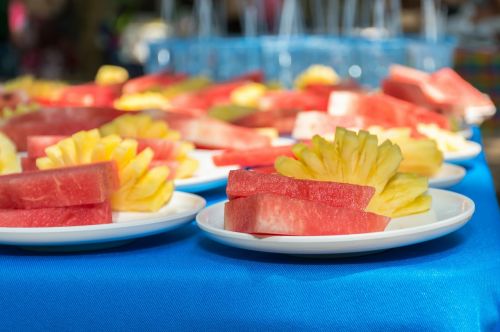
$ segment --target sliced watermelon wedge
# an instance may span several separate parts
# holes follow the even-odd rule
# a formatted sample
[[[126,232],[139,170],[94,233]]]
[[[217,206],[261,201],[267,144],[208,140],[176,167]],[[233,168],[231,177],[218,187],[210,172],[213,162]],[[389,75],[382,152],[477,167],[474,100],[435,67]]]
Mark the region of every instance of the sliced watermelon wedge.
[[[231,200],[225,204],[224,221],[224,226],[226,230],[245,233],[268,235],[310,236],[354,234],[383,231],[389,222],[389,218],[358,210],[331,206],[321,202],[305,200],[272,194],[259,194],[248,197]]]
[[[246,197],[258,194],[275,194],[310,201],[317,201],[331,206],[364,210],[373,196],[375,191],[372,187],[324,181],[300,180],[276,174],[265,174],[252,171],[240,170],[230,171],[226,192],[229,199],[233,199],[241,197]]]

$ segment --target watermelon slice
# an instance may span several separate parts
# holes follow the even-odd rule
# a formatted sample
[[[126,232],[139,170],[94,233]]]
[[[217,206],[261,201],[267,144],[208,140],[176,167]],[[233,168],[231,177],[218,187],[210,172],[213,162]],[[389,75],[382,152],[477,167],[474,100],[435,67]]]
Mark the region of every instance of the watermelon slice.
[[[320,95],[305,91],[299,91],[281,90],[279,91],[272,91],[263,96],[259,102],[259,110],[266,111],[277,109],[288,110],[306,110],[327,111],[329,95]]]
[[[112,215],[110,206],[108,202],[96,204],[65,207],[29,209],[0,209],[0,227],[52,227],[75,226],[87,225],[106,224],[112,222]]]
[[[271,110],[263,111],[251,114],[238,119],[233,123],[244,127],[257,128],[273,128],[277,129],[279,133],[283,134],[287,134],[291,133],[295,123],[296,117],[300,110],[292,109],[293,110],[285,109],[275,109]]]
[[[175,159],[178,154],[182,144],[183,143],[179,141],[175,141],[164,139],[136,139],[138,143],[138,154],[142,151],[147,148],[151,148],[154,153],[154,160],[170,160]]]
[[[48,208],[100,203],[108,199],[113,191],[117,188],[119,183],[117,171],[114,162],[107,162],[87,165],[50,170],[27,172],[0,176],[0,209],[25,209]]]
[[[158,118],[162,118],[168,123],[169,127],[180,132],[183,139],[191,142],[200,147],[212,149],[237,149],[254,148],[270,146],[271,142],[270,138],[259,134],[254,130],[233,125],[217,120],[206,117],[195,117],[167,112],[161,115],[157,113],[152,113]]]
[[[36,159],[38,158],[25,157],[21,157],[21,167],[23,172],[32,171],[37,171],[38,169],[36,165]]]
[[[363,210],[365,209],[375,192],[374,188],[366,186],[323,181],[301,180],[283,176],[278,174],[264,174],[251,171],[241,170],[230,171],[226,190],[227,196],[231,199],[259,194],[275,194],[310,201],[317,201],[335,207],[349,208]]]
[[[96,128],[111,121],[122,113],[112,109],[102,108],[53,108],[49,109],[43,109],[37,112],[30,113],[12,118],[0,127],[0,131],[4,132],[9,138],[13,140],[19,151],[25,151],[27,147],[27,137],[39,135],[61,135],[65,136],[70,135],[82,130],[88,130]]]
[[[36,136],[29,136],[27,139],[27,153],[29,158],[33,158],[35,159],[46,155],[45,150],[48,147],[56,144],[60,141],[68,137],[69,136],[55,135],[38,135]]]
[[[140,93],[148,90],[159,89],[164,88],[172,84],[177,83],[187,78],[187,76],[183,74],[175,74],[167,72],[162,72],[153,74],[145,75],[135,78],[129,80],[123,85],[122,92],[125,94]]]
[[[216,166],[238,165],[241,166],[260,166],[273,165],[277,157],[282,156],[286,156],[293,157],[292,146],[288,145],[289,146],[282,146],[237,150],[228,150],[213,156],[213,161]]]
[[[54,103],[60,106],[85,107],[112,107],[114,100],[120,96],[121,90],[121,85],[111,85],[107,86],[97,85],[93,83],[87,83],[89,84],[75,85],[64,88],[59,100],[55,101]]]
[[[336,127],[353,128],[364,128],[369,124],[368,120],[363,117],[354,115],[333,116],[323,112],[314,112],[300,112],[297,117],[294,128],[293,127],[292,137],[299,140],[310,140],[315,135],[332,136],[335,132]]]
[[[283,235],[306,236],[353,234],[383,231],[389,222],[389,218],[358,210],[331,206],[321,202],[305,200],[272,194],[258,194],[249,197],[232,200],[225,204],[224,221],[224,226],[226,230],[238,232],[267,235]]]

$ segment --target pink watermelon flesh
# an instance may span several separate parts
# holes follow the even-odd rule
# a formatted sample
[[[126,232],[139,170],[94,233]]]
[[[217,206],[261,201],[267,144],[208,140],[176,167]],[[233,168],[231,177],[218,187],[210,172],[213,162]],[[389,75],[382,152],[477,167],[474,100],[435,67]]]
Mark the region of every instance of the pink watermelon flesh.
[[[44,208],[34,209],[0,209],[0,227],[48,227],[71,226],[106,224],[112,222],[112,215],[110,206],[108,202],[102,202],[104,203],[77,206]]]
[[[358,210],[331,206],[323,203],[271,194],[258,194],[249,197],[232,200],[225,204],[224,221],[224,226],[226,230],[244,233],[278,235],[307,236],[353,234],[383,231],[389,222],[389,218]]]
[[[0,209],[29,209],[62,207],[78,205],[101,203],[108,200],[112,192],[118,185],[118,175],[114,162],[101,163],[42,171],[36,171],[0,176]]]
[[[198,118],[176,114],[168,113],[162,116],[168,123],[171,128],[180,132],[183,139],[194,143],[196,146],[213,149],[235,149],[256,148],[270,146],[270,138],[259,134],[254,130],[233,125],[217,120],[206,117],[200,117]]]
[[[37,158],[26,157],[22,157],[21,160],[21,164],[22,170],[23,172],[32,171],[37,171],[38,169],[36,165],[36,160]]]
[[[136,139],[138,142],[138,152],[140,152],[147,148],[151,148],[154,153],[154,160],[171,160],[175,159],[179,152],[180,147],[182,143],[178,141],[174,141],[165,139]]]
[[[56,144],[60,141],[70,136],[54,135],[38,135],[36,136],[31,136],[27,137],[27,151],[28,157],[33,158],[37,158],[42,157],[46,155],[45,150],[48,147]]]
[[[307,180],[300,180],[276,174],[266,174],[243,170],[230,171],[226,191],[228,198],[233,199],[241,197],[246,197],[257,194],[273,194],[311,201],[317,201],[335,207],[349,208],[363,210],[366,208],[375,191],[372,187],[332,182]]]
[[[213,156],[213,161],[216,166],[238,165],[243,166],[262,166],[273,165],[277,157],[282,156],[286,156],[293,157],[292,146],[282,146],[258,148],[253,149],[235,150],[228,150]]]

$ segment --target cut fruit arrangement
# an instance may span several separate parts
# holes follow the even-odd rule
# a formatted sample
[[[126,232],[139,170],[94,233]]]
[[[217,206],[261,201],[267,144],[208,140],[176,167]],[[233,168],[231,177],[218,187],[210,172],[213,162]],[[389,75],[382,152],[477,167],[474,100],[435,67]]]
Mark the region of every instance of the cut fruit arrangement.
[[[80,132],[62,140],[56,144],[45,149],[47,156],[36,159],[36,164],[39,169],[44,170],[112,160],[116,162],[119,176],[120,184],[118,190],[114,191],[111,197],[111,204],[114,211],[144,211],[148,212],[157,211],[167,203],[172,195],[174,187],[172,181],[167,181],[169,170],[167,166],[159,166],[150,168],[154,153],[149,147],[138,153],[138,142],[132,139],[123,139],[116,135],[101,137],[98,130]]]
[[[280,174],[267,174],[243,170],[230,172],[227,191],[230,201],[225,205],[224,224],[227,230],[263,235],[332,235],[361,233],[383,231],[391,218],[424,212],[431,208],[431,198],[427,193],[427,178],[418,175],[397,172],[403,157],[398,146],[386,140],[379,146],[377,137],[364,131],[357,133],[341,128],[337,128],[334,142],[329,142],[319,136],[314,137],[310,146],[298,144],[291,148],[296,159],[284,156],[276,158],[275,167]]]

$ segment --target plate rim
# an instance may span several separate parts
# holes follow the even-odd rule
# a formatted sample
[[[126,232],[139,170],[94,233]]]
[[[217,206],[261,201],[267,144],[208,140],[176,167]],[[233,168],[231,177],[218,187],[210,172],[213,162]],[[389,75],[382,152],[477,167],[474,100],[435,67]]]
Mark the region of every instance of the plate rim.
[[[445,166],[456,170],[460,172],[460,174],[455,177],[448,176],[444,178],[434,178],[432,177],[428,178],[428,182],[430,187],[438,189],[444,189],[440,187],[433,187],[443,185],[448,186],[446,187],[451,186],[460,182],[461,182],[466,175],[467,171],[463,166],[457,165],[452,163],[444,162],[441,167],[441,168],[445,167]]]
[[[472,159],[480,155],[483,149],[481,144],[477,142],[470,140],[466,140],[467,144],[469,145],[471,150],[474,149],[474,153],[472,154],[460,154],[462,153],[460,152],[464,150],[459,151],[447,152],[443,153],[444,161],[449,162],[463,161]]]
[[[242,240],[250,240],[268,242],[293,243],[300,243],[309,242],[313,243],[340,242],[352,242],[370,240],[379,240],[383,239],[417,234],[440,229],[459,223],[459,221],[465,220],[464,224],[470,220],[475,211],[475,204],[473,200],[464,195],[454,192],[446,190],[433,188],[428,189],[432,192],[444,192],[453,196],[456,196],[466,201],[471,205],[469,209],[453,217],[437,222],[404,229],[399,229],[377,232],[354,234],[332,235],[306,236],[272,236],[260,238],[247,233],[234,232],[216,228],[212,226],[205,224],[200,220],[204,214],[213,209],[223,206],[227,201],[220,202],[202,209],[196,216],[196,224],[204,231],[211,235],[216,234],[225,237],[236,238]]]

